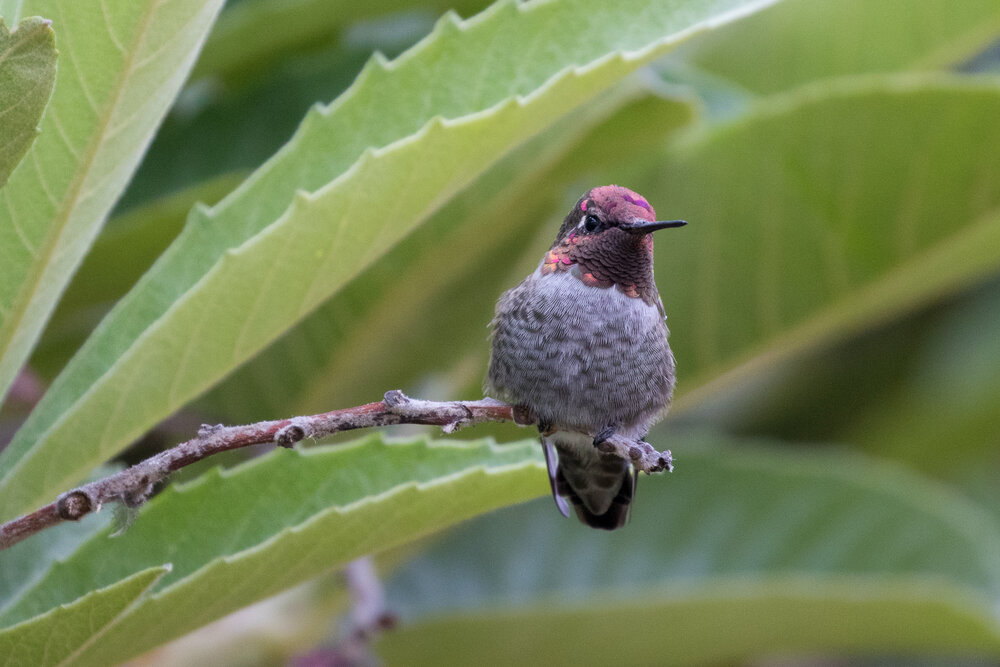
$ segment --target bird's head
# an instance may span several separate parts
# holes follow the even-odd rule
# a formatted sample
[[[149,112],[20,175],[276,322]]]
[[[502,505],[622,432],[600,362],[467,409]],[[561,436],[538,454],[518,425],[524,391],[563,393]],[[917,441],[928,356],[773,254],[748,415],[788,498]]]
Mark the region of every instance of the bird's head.
[[[553,248],[572,238],[582,240],[597,237],[610,233],[614,236],[621,236],[621,232],[625,232],[636,240],[643,237],[650,246],[652,240],[649,234],[660,229],[683,226],[687,222],[680,220],[657,221],[654,210],[644,197],[627,188],[615,185],[595,187],[581,197],[565,219],[560,229]]]

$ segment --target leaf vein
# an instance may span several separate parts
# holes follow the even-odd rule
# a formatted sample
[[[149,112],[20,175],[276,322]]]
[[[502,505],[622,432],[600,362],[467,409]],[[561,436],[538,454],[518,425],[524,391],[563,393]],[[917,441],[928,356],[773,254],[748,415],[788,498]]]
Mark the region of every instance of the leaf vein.
[[[31,155],[32,165],[36,172],[39,184],[50,204],[51,204],[58,209],[58,200],[52,192],[40,164],[38,160],[38,153],[32,150]]]
[[[22,94],[15,102],[0,110],[0,119],[6,114],[22,106],[26,106],[31,104],[32,100],[31,96],[27,94]]]
[[[181,28],[177,30],[155,50],[136,62],[133,69],[137,70],[145,68],[148,65],[160,59],[160,54],[164,52],[176,42],[187,35],[190,31],[191,26],[196,24],[205,20],[201,14],[194,13],[190,18]],[[162,6],[166,0],[160,0],[156,3],[156,7]]]
[[[88,106],[95,114],[100,115],[99,108],[83,74],[77,66],[73,66],[73,71],[74,77],[78,83],[81,92]],[[61,48],[65,48],[69,57],[69,62],[75,64],[81,62],[74,49],[72,38],[73,34],[73,30],[63,30],[61,37]]]
[[[51,109],[48,114],[55,128],[57,133],[72,156],[78,161],[82,158],[81,153],[72,143],[59,117],[57,109]]]
[[[19,239],[25,247],[31,254],[33,258],[38,256],[37,248],[33,246],[19,224],[9,196],[4,197],[8,211],[10,215],[11,226],[17,234]]]
[[[181,399],[177,398],[177,394],[180,390],[180,380],[190,362],[192,352],[195,346],[192,341],[199,339],[199,335],[205,324],[206,318],[202,317],[189,332],[180,356],[174,369],[169,389],[167,393],[167,399],[171,405],[178,403]]]
[[[113,22],[109,19],[106,4],[106,0],[101,0],[100,4],[102,16],[104,17],[108,35],[112,43],[118,51],[120,53],[124,55],[125,51],[125,48],[120,39],[115,32],[113,28]]]

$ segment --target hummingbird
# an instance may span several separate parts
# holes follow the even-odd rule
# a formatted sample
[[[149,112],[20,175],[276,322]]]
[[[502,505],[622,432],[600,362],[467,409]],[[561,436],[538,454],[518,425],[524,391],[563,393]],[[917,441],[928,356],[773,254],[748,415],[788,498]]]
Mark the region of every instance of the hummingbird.
[[[609,185],[593,188],[583,195],[564,219],[554,242],[532,274],[499,298],[491,325],[492,350],[485,393],[528,411],[537,420],[553,497],[560,512],[568,518],[570,503],[583,524],[612,531],[625,525],[636,489],[638,471],[625,459],[596,447],[613,434],[640,441],[669,408],[675,383],[675,361],[669,346],[665,312],[653,277],[653,231],[686,225],[684,220],[657,221],[653,207],[640,195],[622,186]]]

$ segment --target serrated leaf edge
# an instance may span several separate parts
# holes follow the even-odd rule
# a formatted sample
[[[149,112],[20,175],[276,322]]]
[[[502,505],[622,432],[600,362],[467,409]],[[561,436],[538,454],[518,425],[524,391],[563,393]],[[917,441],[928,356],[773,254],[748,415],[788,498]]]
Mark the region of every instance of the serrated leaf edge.
[[[163,565],[149,567],[134,573],[103,587],[93,590],[78,598],[69,602],[60,604],[41,613],[0,629],[0,634],[14,635],[21,629],[61,610],[66,610],[79,605],[85,605],[91,599],[98,597],[112,589],[121,585],[130,580],[147,577],[154,573],[149,582],[139,593],[112,618],[100,628],[63,660],[57,664],[62,665],[72,663],[73,659],[102,636],[143,601],[161,578],[171,571],[172,566],[168,563]]]

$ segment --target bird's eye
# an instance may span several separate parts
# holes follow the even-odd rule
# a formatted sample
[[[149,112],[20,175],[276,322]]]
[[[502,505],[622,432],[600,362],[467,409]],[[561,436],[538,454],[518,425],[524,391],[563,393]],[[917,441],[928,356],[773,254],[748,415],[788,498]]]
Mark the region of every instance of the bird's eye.
[[[596,216],[592,215],[587,215],[584,220],[584,227],[587,232],[592,232],[596,230],[599,226],[600,222]]]

